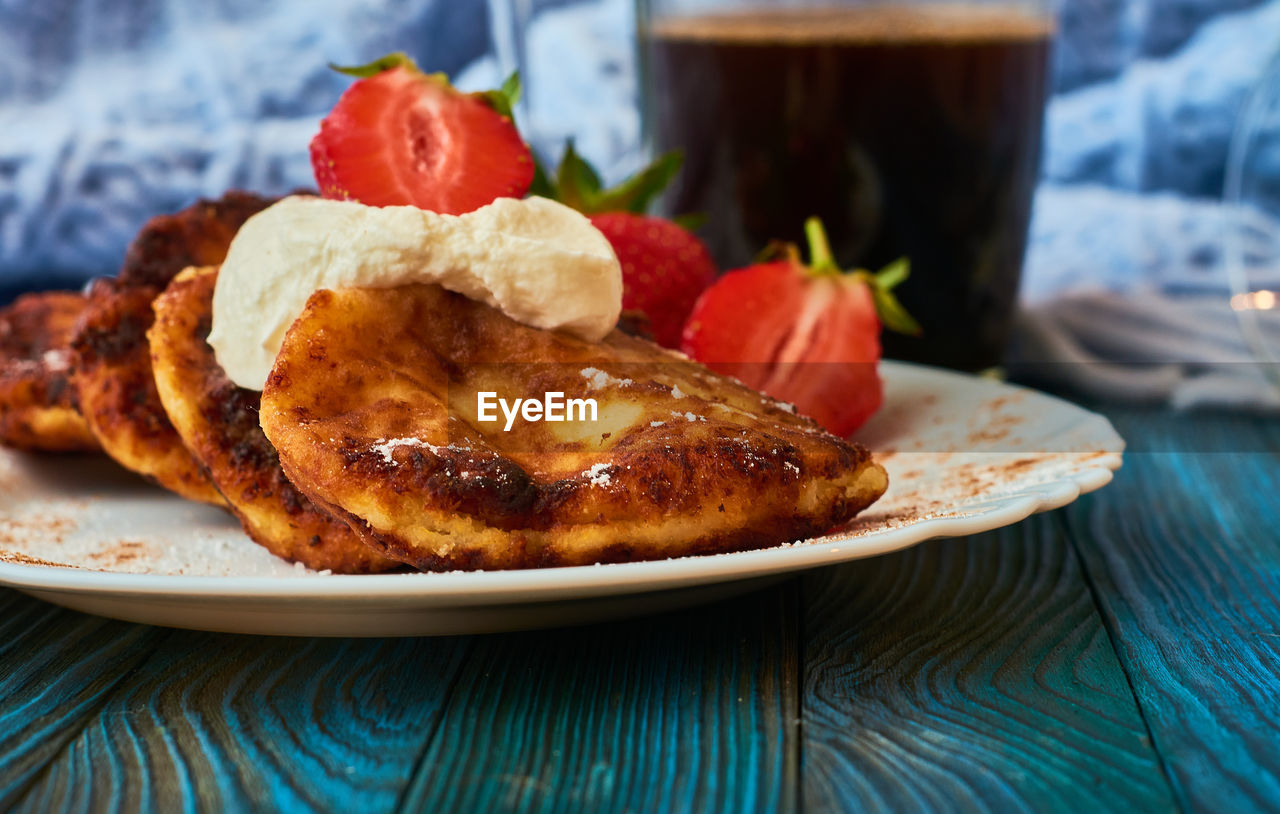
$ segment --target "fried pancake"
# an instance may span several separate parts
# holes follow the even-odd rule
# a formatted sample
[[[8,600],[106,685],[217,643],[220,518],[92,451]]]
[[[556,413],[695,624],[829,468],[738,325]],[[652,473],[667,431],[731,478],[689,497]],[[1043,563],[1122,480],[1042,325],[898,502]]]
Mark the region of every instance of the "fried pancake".
[[[186,267],[220,264],[234,235],[244,221],[271,203],[271,199],[233,191],[216,201],[201,201],[175,214],[153,218],[143,228],[129,248],[121,272],[116,279],[96,281],[89,291],[89,304],[76,329],[71,345],[73,378],[82,413],[103,449],[123,466],[148,477],[184,497],[217,505],[226,505],[204,471],[187,450],[166,415],[155,388],[146,333],[153,320],[152,302],[176,274]]]
[[[148,286],[163,290],[176,275],[185,268],[218,265],[225,257],[229,244],[245,221],[277,200],[247,192],[232,190],[213,200],[203,199],[174,214],[153,217],[143,227],[127,249],[125,259],[117,278],[122,285],[129,287]]]
[[[33,451],[62,452],[99,450],[98,445],[76,406],[74,389],[69,382],[69,361],[68,346],[74,324],[85,306],[85,296],[72,292],[53,291],[22,295],[0,311],[0,444]]]
[[[206,340],[212,319],[212,297],[217,275],[216,266],[183,271],[154,302],[155,322],[148,333],[157,390],[168,416],[188,449],[205,468],[250,537],[279,557],[319,570],[327,569],[340,573],[367,573],[402,568],[404,564],[378,556],[343,522],[313,505],[285,478],[276,453],[258,425],[259,393],[238,387],[225,374]]]
[[[813,536],[848,520],[881,496],[888,476],[864,448],[831,435],[783,405],[675,354],[615,330],[599,344],[519,324],[495,309],[432,285],[414,285],[391,289],[318,290],[287,334],[261,400],[261,423],[289,478],[307,495],[348,521],[378,548],[423,570],[517,568],[636,560],[757,548]],[[508,401],[556,390],[568,397],[597,399],[597,420],[550,422],[481,422],[477,410],[478,391],[493,391]]]

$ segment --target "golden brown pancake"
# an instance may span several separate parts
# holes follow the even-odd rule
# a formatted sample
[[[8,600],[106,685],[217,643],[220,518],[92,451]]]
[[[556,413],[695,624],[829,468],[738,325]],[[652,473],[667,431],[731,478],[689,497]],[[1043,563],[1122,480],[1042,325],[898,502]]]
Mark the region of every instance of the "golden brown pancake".
[[[69,359],[68,346],[73,326],[86,304],[85,297],[79,293],[58,291],[26,294],[0,310],[0,444],[33,451],[60,452],[95,451],[100,448],[76,406],[74,390],[69,381]]]
[[[166,412],[186,446],[207,471],[250,537],[274,554],[317,570],[327,569],[340,573],[370,573],[404,567],[402,563],[379,556],[342,521],[313,505],[284,477],[276,452],[260,429],[258,417],[260,393],[237,387],[224,373],[206,340],[212,319],[212,298],[217,275],[216,266],[183,271],[154,302],[155,321],[148,333],[156,386]]]
[[[121,272],[116,279],[96,281],[89,291],[89,304],[77,327],[71,344],[73,379],[83,416],[104,450],[122,465],[187,498],[221,506],[225,503],[199,464],[186,449],[165,413],[155,388],[146,333],[153,320],[152,302],[176,274],[186,267],[220,264],[236,231],[245,220],[273,201],[243,192],[230,192],[216,201],[201,201],[177,213],[150,219],[130,246]]]
[[[655,345],[614,331],[599,344],[525,326],[488,306],[428,284],[394,288],[317,291],[289,331],[261,399],[261,425],[278,451],[286,475],[311,499],[345,518],[380,550],[422,569],[498,569],[637,560],[758,548],[819,534],[848,520],[883,494],[888,477],[864,448],[833,436],[786,406]],[[597,420],[549,422],[481,422],[476,414],[479,391],[492,391],[509,401],[552,391],[597,400]]]

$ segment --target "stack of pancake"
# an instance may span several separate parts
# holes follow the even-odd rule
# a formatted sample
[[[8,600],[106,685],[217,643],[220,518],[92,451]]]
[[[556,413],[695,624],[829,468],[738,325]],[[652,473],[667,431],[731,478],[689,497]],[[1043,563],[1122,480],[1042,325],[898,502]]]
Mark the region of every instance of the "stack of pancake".
[[[104,451],[123,466],[186,498],[228,508],[254,540],[284,559],[340,573],[552,566],[627,561],[758,548],[818,535],[851,519],[885,492],[888,477],[863,447],[831,435],[784,405],[645,340],[616,330],[598,344],[523,325],[487,305],[432,285],[316,292],[288,333],[263,392],[238,387],[225,375],[207,341],[218,269],[240,224],[272,201],[235,192],[148,222],[130,248],[118,277],[93,282],[85,295],[56,291],[26,295],[0,311],[0,443],[32,452]],[[476,414],[477,392],[524,397],[554,392],[595,398],[599,417],[589,422],[484,423]]]

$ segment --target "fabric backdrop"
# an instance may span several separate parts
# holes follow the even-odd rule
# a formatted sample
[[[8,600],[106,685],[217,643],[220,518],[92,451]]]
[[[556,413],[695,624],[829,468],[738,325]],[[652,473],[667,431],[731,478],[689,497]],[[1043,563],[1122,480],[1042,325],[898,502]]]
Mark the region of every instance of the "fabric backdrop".
[[[274,194],[313,184],[305,147],[322,116],[350,81],[326,69],[326,62],[359,63],[392,50],[406,50],[427,70],[444,70],[469,89],[493,84],[508,66],[491,49],[489,4],[471,0],[0,0],[0,302],[30,288],[71,287],[116,269],[129,239],[146,218],[236,186]],[[1101,285],[1118,289],[1179,274],[1193,282],[1213,276],[1217,240],[1209,204],[1221,195],[1227,146],[1239,107],[1280,43],[1280,0],[1065,0],[1056,54],[1055,92],[1047,113],[1044,179],[1037,200],[1023,296],[1031,301],[1075,288]],[[572,133],[584,152],[615,178],[639,160],[630,0],[534,2],[537,13],[528,33],[528,130],[538,147],[550,150]],[[1271,171],[1280,184],[1280,147]]]

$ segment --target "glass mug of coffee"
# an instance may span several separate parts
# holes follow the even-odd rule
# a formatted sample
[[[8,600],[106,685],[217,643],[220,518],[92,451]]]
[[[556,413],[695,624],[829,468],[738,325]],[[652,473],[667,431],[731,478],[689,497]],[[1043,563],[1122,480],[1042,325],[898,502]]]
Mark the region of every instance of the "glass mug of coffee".
[[[911,276],[895,293],[925,329],[920,338],[884,333],[885,355],[973,371],[999,364],[1015,303],[1040,152],[1050,44],[1055,26],[1046,4],[914,2],[774,4],[747,0],[638,0],[638,30],[646,146],[656,153],[680,148],[686,163],[664,202],[669,214],[704,213],[701,234],[724,269],[745,265],[773,238],[803,243],[803,222],[809,214],[822,217],[841,267],[876,270],[901,257],[910,258]]]

